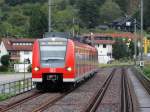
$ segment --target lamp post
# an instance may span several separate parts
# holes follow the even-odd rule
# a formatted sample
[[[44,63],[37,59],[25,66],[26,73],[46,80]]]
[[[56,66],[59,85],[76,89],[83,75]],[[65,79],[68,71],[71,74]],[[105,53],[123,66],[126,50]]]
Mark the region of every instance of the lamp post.
[[[141,14],[141,31],[140,36],[141,40],[140,51],[141,56],[140,57],[140,66],[144,66],[143,57],[143,0],[141,0],[141,6],[140,4]]]
[[[49,13],[48,16],[49,14],[48,19],[48,32],[51,32],[51,0],[48,0],[48,8],[49,12],[48,10]]]
[[[25,80],[25,65],[26,59],[24,59],[24,82]]]
[[[135,64],[136,66],[136,61],[137,55],[136,57],[137,53],[137,40],[136,29],[137,31],[136,24],[136,18],[134,21],[134,38],[135,36],[134,41],[134,57]]]

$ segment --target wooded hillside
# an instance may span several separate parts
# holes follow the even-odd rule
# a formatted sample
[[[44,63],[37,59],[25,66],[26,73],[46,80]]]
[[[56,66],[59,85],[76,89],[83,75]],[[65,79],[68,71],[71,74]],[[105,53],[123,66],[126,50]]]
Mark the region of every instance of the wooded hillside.
[[[139,16],[139,10],[138,12],[139,5],[138,0],[52,0],[52,30],[55,31],[67,31],[71,32],[74,27],[75,31],[81,29],[88,29],[95,28],[101,24],[106,24],[120,17],[127,15],[133,15],[133,16],[138,18]],[[24,37],[39,37],[44,34],[43,33],[47,31],[48,27],[47,22],[48,24],[48,0],[0,0],[0,36],[13,35],[13,36]],[[148,32],[150,30],[149,25],[150,27],[149,15],[150,17],[150,2],[147,1],[149,0],[145,0],[144,9],[144,16],[145,28]]]

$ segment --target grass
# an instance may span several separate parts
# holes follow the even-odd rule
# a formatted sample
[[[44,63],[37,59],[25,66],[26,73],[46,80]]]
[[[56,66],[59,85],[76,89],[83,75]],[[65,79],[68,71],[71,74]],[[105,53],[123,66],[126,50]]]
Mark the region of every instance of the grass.
[[[150,78],[150,64],[146,64],[143,69],[144,74],[149,78]]]
[[[9,93],[8,94],[4,93],[6,94],[0,94],[0,101],[3,101],[11,97],[12,96],[14,95]]]
[[[107,67],[120,66],[124,66],[133,65],[134,63],[135,62],[128,60],[130,61],[114,61],[110,64],[101,64],[98,66],[103,67]]]
[[[6,71],[8,72],[0,72],[0,75],[10,74],[9,75],[16,73],[14,72],[10,72]]]
[[[31,84],[29,81],[29,84],[27,80],[23,81],[22,81],[11,83],[6,85],[6,86],[3,87],[7,87],[7,88],[5,88],[3,92],[1,90],[0,97],[0,101],[3,101],[9,98],[14,96],[23,91],[29,90],[30,86],[31,88]],[[7,85],[8,85],[10,87],[8,88]]]

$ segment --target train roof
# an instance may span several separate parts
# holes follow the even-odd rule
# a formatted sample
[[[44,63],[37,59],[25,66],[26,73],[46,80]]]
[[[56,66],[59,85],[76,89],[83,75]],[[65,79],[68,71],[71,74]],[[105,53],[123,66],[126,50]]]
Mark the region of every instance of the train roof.
[[[38,39],[40,42],[45,41],[60,41],[67,42],[68,39],[66,38],[56,37],[52,37],[50,38],[46,38]]]
[[[80,47],[86,48],[89,49],[96,50],[96,48],[90,45],[76,41],[74,41],[77,46]]]
[[[88,43],[84,42],[80,36],[77,36],[73,37],[71,33],[65,32],[46,32],[43,37],[45,38],[39,39],[37,40],[42,41],[46,41],[51,40],[60,41],[64,41],[64,42],[68,40],[69,39],[70,39],[77,43],[80,43],[85,46],[88,46],[88,48],[93,48],[93,47],[92,43]]]
[[[57,37],[69,39],[73,37],[71,34],[72,33],[62,32],[47,32],[44,34],[44,38],[50,38]]]

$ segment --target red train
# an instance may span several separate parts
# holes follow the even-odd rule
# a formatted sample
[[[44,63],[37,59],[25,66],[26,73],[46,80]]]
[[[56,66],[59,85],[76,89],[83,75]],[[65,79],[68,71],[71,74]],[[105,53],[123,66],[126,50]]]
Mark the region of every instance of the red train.
[[[53,38],[49,38],[37,39],[34,43],[33,47],[32,76],[32,80],[36,85],[36,89],[41,89],[47,87],[54,87],[54,85],[70,85],[78,82],[89,76],[91,73],[95,72],[97,68],[98,56],[97,50],[95,48],[85,44],[69,39],[64,38],[52,37]]]

